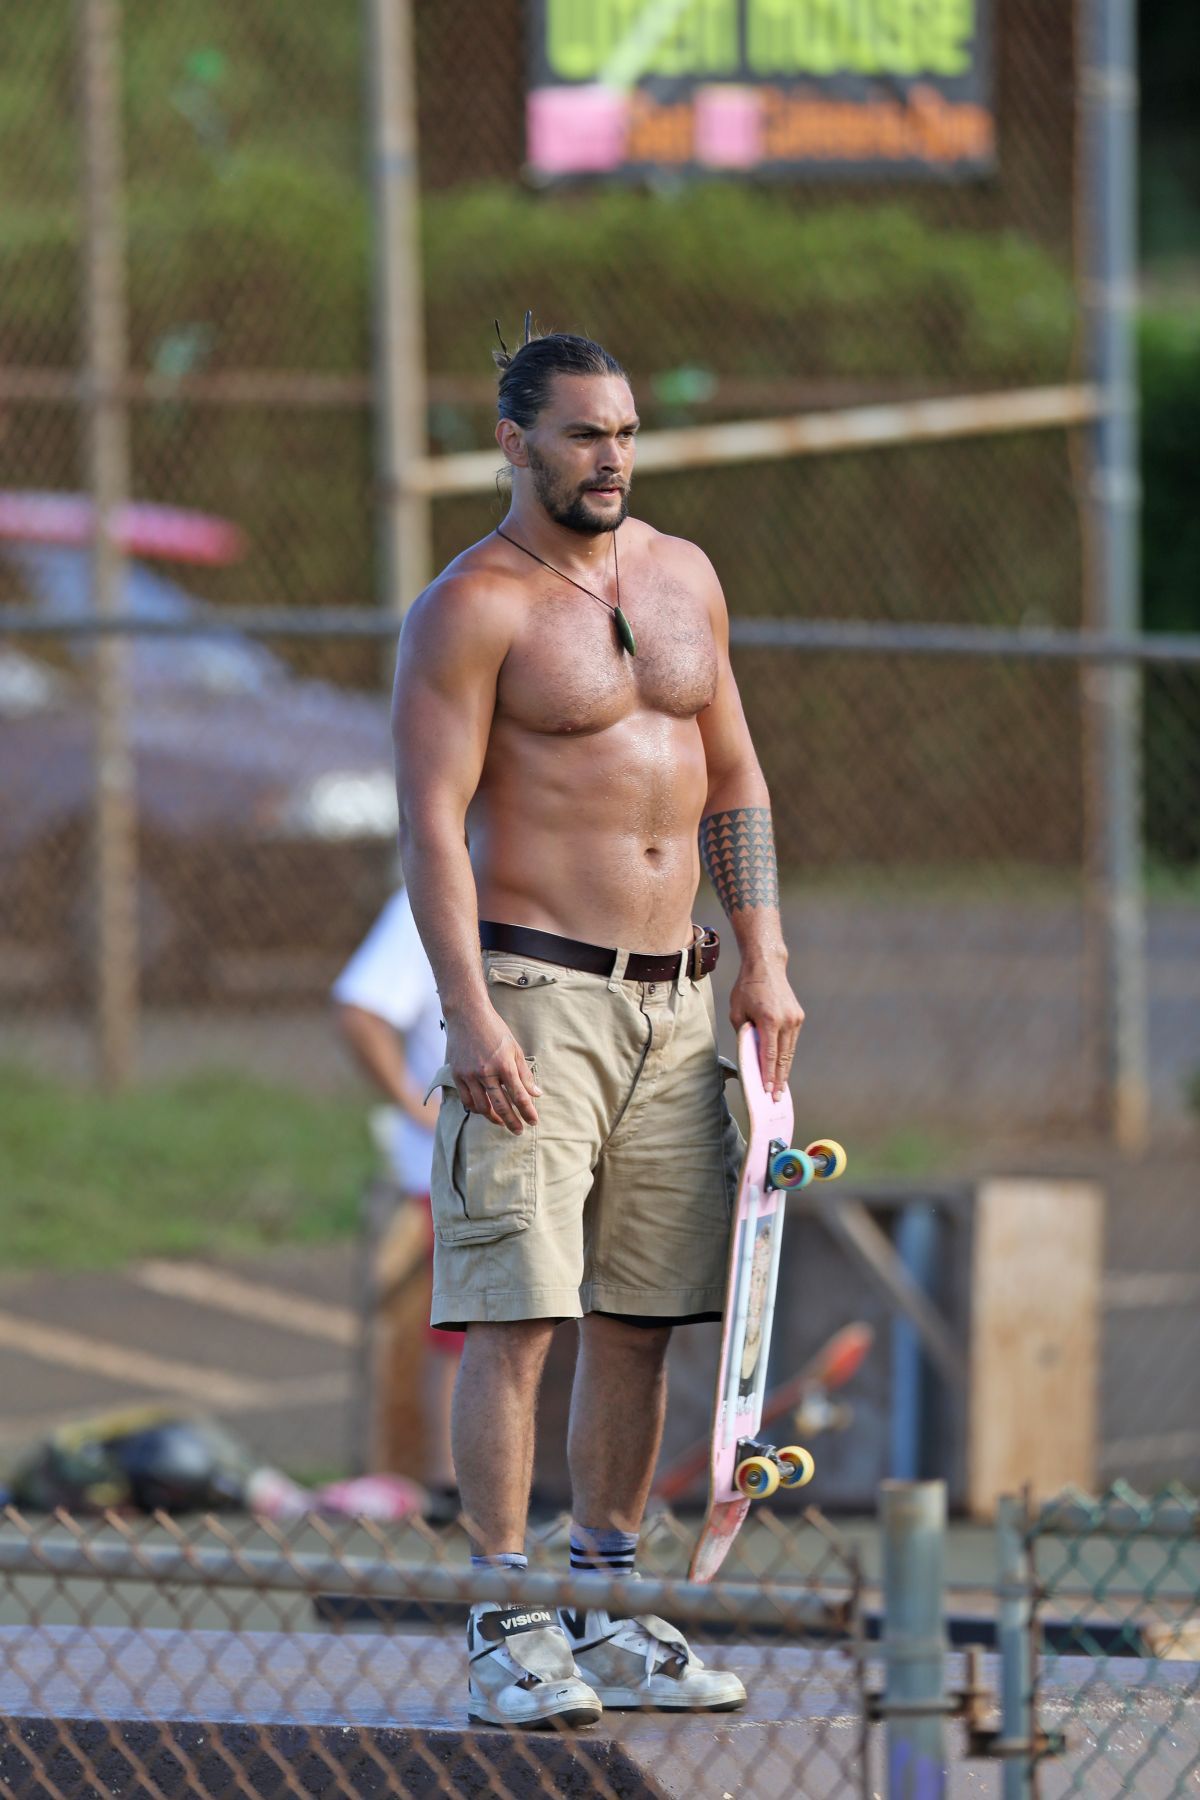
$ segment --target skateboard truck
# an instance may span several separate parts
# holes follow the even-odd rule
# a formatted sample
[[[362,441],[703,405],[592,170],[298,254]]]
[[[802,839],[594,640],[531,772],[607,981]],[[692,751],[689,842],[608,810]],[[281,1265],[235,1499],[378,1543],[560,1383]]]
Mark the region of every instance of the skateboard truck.
[[[768,1147],[766,1190],[788,1190],[807,1187],[814,1179],[819,1181],[835,1179],[844,1172],[847,1164],[846,1152],[835,1140],[819,1140],[809,1145],[804,1151],[788,1146],[783,1139],[772,1138]]]
[[[736,1447],[733,1483],[740,1493],[751,1499],[766,1498],[781,1486],[786,1488],[803,1486],[812,1479],[816,1464],[810,1452],[802,1446],[790,1445],[779,1448],[757,1439],[740,1439]]]

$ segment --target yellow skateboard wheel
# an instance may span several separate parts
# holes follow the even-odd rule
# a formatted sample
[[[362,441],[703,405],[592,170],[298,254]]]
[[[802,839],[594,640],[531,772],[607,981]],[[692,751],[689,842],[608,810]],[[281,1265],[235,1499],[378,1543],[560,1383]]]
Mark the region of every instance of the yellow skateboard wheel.
[[[845,1172],[848,1160],[845,1150],[836,1140],[817,1140],[807,1147],[806,1153],[814,1165],[815,1177],[818,1181],[836,1179]]]
[[[734,1484],[743,1495],[753,1499],[764,1498],[775,1492],[780,1483],[780,1472],[770,1458],[756,1455],[745,1459],[737,1465],[734,1475]]]
[[[780,1467],[779,1479],[781,1486],[788,1488],[805,1486],[813,1478],[815,1471],[815,1462],[810,1452],[802,1446],[793,1445],[781,1448],[776,1453],[776,1460]]]

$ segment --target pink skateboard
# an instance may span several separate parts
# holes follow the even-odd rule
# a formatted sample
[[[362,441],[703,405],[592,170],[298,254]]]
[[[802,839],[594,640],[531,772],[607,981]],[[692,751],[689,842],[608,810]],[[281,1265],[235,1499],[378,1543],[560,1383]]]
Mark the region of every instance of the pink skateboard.
[[[724,1315],[711,1438],[709,1507],[688,1571],[693,1581],[710,1581],[720,1567],[755,1498],[765,1498],[781,1487],[802,1486],[813,1477],[814,1465],[810,1452],[796,1444],[779,1448],[759,1440],[781,1247],[785,1193],[816,1179],[834,1179],[846,1169],[846,1152],[833,1140],[818,1140],[803,1151],[792,1148],[793,1108],[789,1092],[776,1101],[763,1089],[756,1032],[747,1024],[738,1035],[739,1072],[749,1114],[750,1130],[731,1230]]]

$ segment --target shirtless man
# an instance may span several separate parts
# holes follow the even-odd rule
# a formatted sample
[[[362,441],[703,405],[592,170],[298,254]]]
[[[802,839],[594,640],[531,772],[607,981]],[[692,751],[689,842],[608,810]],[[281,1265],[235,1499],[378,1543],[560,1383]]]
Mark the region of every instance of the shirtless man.
[[[664,1361],[672,1325],[721,1314],[729,1222],[742,1146],[725,1104],[706,969],[716,957],[691,922],[702,857],[731,922],[741,956],[730,1017],[757,1025],[765,1082],[781,1091],[804,1015],[786,979],[769,803],[729,664],[726,605],[710,562],[698,548],[627,516],[638,420],[625,372],[597,343],[554,333],[530,340],[500,363],[497,440],[512,471],[512,504],[501,528],[458,556],[412,606],[401,637],[394,710],[403,862],[414,913],[436,975],[448,1034],[432,1185],[436,1235],[433,1324],[467,1332],[453,1415],[453,1455],[477,1561],[522,1569],[539,1382],[556,1322],[581,1321],[567,1451],[573,1494],[572,1567],[630,1573],[666,1406]],[[604,1704],[729,1709],[746,1698],[737,1676],[705,1668],[677,1629],[657,1617],[476,1605],[468,1626],[470,1716],[503,1725],[593,1722]]]

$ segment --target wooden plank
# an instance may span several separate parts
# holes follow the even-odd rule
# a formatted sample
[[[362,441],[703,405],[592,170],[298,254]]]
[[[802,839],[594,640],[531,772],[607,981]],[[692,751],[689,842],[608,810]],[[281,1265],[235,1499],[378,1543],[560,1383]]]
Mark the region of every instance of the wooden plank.
[[[1049,1497],[1070,1483],[1091,1490],[1096,1480],[1103,1217],[1103,1195],[1096,1185],[1081,1181],[1006,1179],[982,1182],[976,1201],[972,1260],[967,1505],[972,1515],[990,1515],[997,1495],[1030,1484],[1036,1498]]]
[[[1076,385],[941,397],[651,431],[638,437],[638,474],[755,462],[1034,430],[1059,429],[1095,419],[1102,401],[1092,386]],[[413,462],[405,473],[409,491],[434,495],[490,491],[494,485],[498,459],[495,450],[452,453]]]
[[[367,1357],[367,1468],[403,1474],[415,1480],[425,1479],[426,1446],[422,1396],[422,1370],[427,1356],[426,1331],[429,1324],[432,1281],[428,1242],[429,1220],[416,1205],[403,1198],[391,1208],[373,1246]],[[394,1194],[390,1184],[381,1180],[380,1195]],[[376,1217],[381,1213],[381,1201],[376,1201]]]

